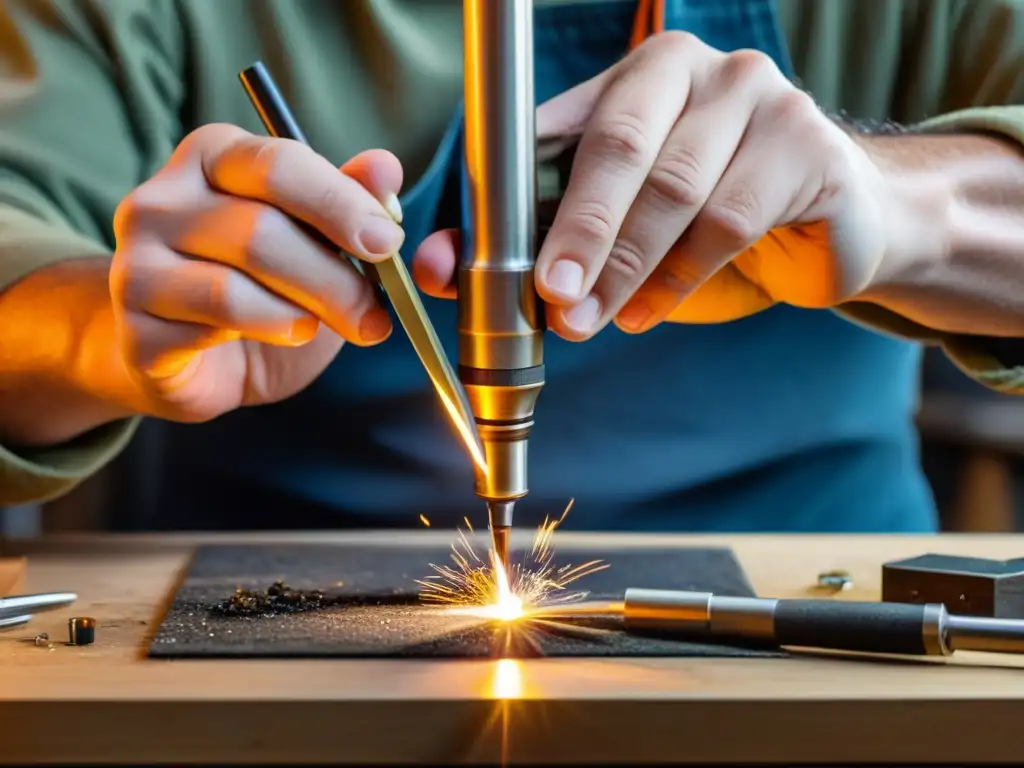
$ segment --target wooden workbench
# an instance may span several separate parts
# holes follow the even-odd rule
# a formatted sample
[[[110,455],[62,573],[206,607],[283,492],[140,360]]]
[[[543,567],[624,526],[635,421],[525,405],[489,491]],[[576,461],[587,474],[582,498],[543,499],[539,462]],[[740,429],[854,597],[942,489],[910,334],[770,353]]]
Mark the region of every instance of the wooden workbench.
[[[235,762],[292,764],[312,762],[495,762],[504,754],[511,762],[637,763],[657,761],[900,762],[1020,761],[1024,756],[1019,728],[1024,709],[1024,665],[1019,657],[974,654],[948,660],[875,660],[808,655],[787,659],[551,659],[520,662],[365,660],[256,661],[238,660],[158,661],[144,658],[147,644],[195,543],[202,541],[369,541],[383,534],[214,537],[70,537],[5,545],[4,555],[29,557],[21,592],[76,590],[81,596],[73,611],[98,620],[97,643],[88,647],[38,647],[31,641],[39,631],[62,640],[70,610],[41,615],[24,628],[0,634],[0,762]],[[836,599],[877,599],[882,561],[933,551],[1005,558],[1024,555],[1024,537],[690,537],[557,534],[556,545],[565,552],[576,546],[732,545],[761,596],[806,596],[820,571],[842,568],[851,572],[856,586]],[[450,542],[450,531],[385,535],[427,543]]]

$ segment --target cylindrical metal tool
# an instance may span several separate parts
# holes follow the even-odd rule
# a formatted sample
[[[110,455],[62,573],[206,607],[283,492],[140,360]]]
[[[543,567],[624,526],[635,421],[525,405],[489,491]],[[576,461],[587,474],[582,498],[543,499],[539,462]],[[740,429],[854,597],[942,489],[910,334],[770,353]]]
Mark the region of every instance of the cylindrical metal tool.
[[[71,604],[77,600],[77,595],[73,593],[65,593],[45,593],[4,597],[0,597],[0,619],[11,617],[18,617],[61,608]]]
[[[1024,653],[1024,621],[950,615],[942,604],[913,604],[716,596],[710,593],[647,589],[628,589],[622,602],[567,604],[537,611],[538,616],[550,618],[602,615],[621,615],[626,631],[674,635],[695,639],[715,638],[721,641],[744,641],[778,647],[783,646],[904,655],[948,655],[957,650]]]
[[[967,650],[1024,653],[1024,621],[991,619],[950,615],[942,604],[913,604],[729,597],[704,593],[641,589],[626,590],[623,617],[626,629],[664,631],[765,641],[775,645],[907,655],[947,655],[956,650]]]
[[[27,623],[32,619],[32,615],[21,615],[19,616],[14,616],[0,617],[0,630],[10,629],[22,626]]]
[[[487,461],[487,472],[477,471],[476,493],[487,501],[495,547],[502,560],[507,559],[508,536],[515,501],[528,493],[527,450],[535,404],[544,384],[543,345],[543,308],[534,288],[537,183],[533,48],[533,0],[464,0],[465,119],[464,146],[468,206],[462,257],[458,270],[459,375],[474,412]]]

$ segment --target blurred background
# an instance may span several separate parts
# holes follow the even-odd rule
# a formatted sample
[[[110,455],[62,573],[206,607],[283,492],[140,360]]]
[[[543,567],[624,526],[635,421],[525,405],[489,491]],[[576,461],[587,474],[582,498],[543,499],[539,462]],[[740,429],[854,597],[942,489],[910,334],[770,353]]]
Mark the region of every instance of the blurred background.
[[[939,350],[927,350],[922,371],[919,423],[922,461],[939,506],[943,530],[953,532],[1010,532],[1024,530],[1024,398],[1001,395],[981,387],[958,370]],[[148,501],[158,490],[152,482],[152,469],[162,461],[161,423],[147,421],[139,431],[128,450],[107,469],[65,497],[43,506],[0,509],[0,536],[31,537],[44,533],[98,531],[139,531],[148,529]]]

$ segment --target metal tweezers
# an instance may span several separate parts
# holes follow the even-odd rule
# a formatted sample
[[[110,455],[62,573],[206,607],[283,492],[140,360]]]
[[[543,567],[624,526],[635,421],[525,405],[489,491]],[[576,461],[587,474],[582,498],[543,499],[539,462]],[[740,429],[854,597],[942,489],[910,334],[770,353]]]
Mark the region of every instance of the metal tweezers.
[[[32,619],[34,613],[58,609],[71,604],[78,598],[76,593],[41,593],[40,594],[0,597],[0,630],[22,626]]]
[[[345,254],[353,266],[374,284],[380,295],[388,298],[462,441],[478,469],[486,471],[486,462],[474,415],[465,392],[457,377],[423,305],[411,276],[400,255],[395,254],[379,263],[363,262]],[[293,140],[310,146],[308,141],[269,72],[261,62],[257,62],[238,75],[268,134],[274,137]],[[314,239],[337,253],[338,247],[303,222],[298,224]]]

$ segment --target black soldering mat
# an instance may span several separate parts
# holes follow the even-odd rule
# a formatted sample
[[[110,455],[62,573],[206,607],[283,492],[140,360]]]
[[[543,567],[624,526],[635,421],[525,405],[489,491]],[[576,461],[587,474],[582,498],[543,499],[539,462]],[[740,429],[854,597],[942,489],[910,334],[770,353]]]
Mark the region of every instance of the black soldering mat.
[[[197,549],[186,577],[151,644],[149,656],[169,658],[202,657],[308,657],[465,658],[501,656],[600,657],[689,656],[767,656],[773,652],[626,635],[597,620],[567,628],[533,621],[512,631],[474,619],[445,615],[437,608],[419,603],[417,581],[433,573],[429,563],[450,564],[451,550],[376,546],[261,545],[257,546],[208,546]],[[569,587],[588,591],[587,600],[621,600],[627,587],[697,590],[736,596],[755,595],[733,553],[729,549],[679,548],[654,550],[566,550],[555,555],[555,565],[602,560],[610,567],[589,575]],[[218,609],[239,589],[264,590],[280,579],[294,590],[322,590],[333,606],[283,614],[225,615]],[[513,562],[521,561],[522,553],[513,553]]]

